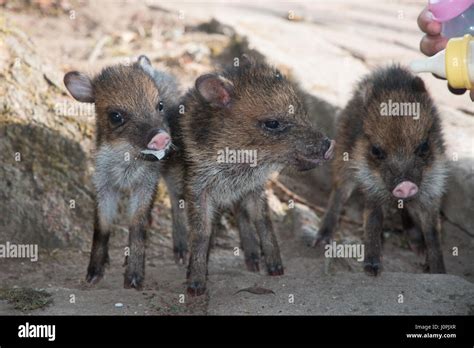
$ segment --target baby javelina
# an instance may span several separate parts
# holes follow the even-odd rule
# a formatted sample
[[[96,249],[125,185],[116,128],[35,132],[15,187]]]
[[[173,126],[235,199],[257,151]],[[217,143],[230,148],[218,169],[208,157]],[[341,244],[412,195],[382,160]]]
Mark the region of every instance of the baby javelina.
[[[335,156],[333,163],[333,189],[330,196],[328,209],[314,244],[328,242],[335,231],[340,213],[344,204],[356,188],[360,189],[365,197],[364,225],[365,233],[365,253],[364,270],[371,275],[377,275],[381,270],[381,238],[383,218],[383,206],[397,208],[401,216],[403,226],[412,247],[418,251],[422,251],[426,248],[426,261],[431,273],[446,273],[440,243],[439,210],[447,173],[447,164],[444,154],[444,144],[438,112],[421,79],[400,66],[391,66],[376,71],[360,82],[353,97],[343,111],[338,121]]]
[[[289,165],[301,170],[308,170],[331,157],[334,144],[311,124],[296,87],[279,72],[265,63],[255,61],[245,55],[240,61],[240,66],[232,66],[220,73],[206,74],[198,78],[193,89],[183,99],[184,113],[172,119],[179,120],[171,134],[181,134],[178,147],[183,147],[184,196],[187,208],[191,239],[188,275],[188,294],[201,295],[205,291],[210,237],[215,216],[219,209],[238,204],[237,220],[246,261],[259,262],[260,246],[264,256],[267,270],[270,275],[283,275],[283,268],[278,246],[269,215],[264,186],[271,172],[280,170]],[[254,153],[256,158],[251,164],[247,161],[227,160],[219,157],[224,151],[243,151]],[[173,156],[172,161],[178,160]]]
[[[129,255],[127,255],[124,288],[141,288],[144,278],[145,256],[145,233],[147,225],[151,220],[151,212],[160,174],[161,160],[167,153],[171,145],[171,140],[165,118],[166,111],[174,104],[177,95],[173,79],[169,77],[162,79],[163,84],[157,85],[150,74],[152,68],[147,57],[141,55],[137,62],[131,65],[119,65],[107,67],[93,79],[79,72],[70,72],[65,75],[64,82],[71,95],[80,102],[95,103],[96,115],[97,146],[95,161],[96,167],[93,179],[96,191],[96,199],[94,231],[90,262],[88,267],[86,280],[94,284],[103,277],[105,266],[109,259],[108,252],[108,242],[112,224],[118,213],[118,203],[123,198],[128,197],[129,238]]]

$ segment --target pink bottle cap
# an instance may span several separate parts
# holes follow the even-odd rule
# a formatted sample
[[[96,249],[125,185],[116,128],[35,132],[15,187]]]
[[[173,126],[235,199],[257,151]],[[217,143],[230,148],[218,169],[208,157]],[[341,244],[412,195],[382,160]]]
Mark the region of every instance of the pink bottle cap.
[[[429,9],[433,16],[436,21],[441,22],[445,22],[450,20],[458,16],[468,9],[472,5],[474,4],[474,0],[429,0]]]

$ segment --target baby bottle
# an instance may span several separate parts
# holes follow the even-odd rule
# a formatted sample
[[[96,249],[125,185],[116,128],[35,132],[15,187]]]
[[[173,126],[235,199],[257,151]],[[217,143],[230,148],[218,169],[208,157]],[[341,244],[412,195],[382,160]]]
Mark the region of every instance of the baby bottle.
[[[466,34],[470,34],[474,36],[474,0],[429,0],[429,9],[433,16],[435,21],[442,23],[442,35],[448,38],[461,37]]]
[[[412,61],[410,65],[411,70],[416,73],[423,72],[430,72],[447,79],[450,86],[454,88],[474,89],[474,37],[468,34],[463,37],[453,38],[448,41],[446,48],[435,55],[428,58]]]

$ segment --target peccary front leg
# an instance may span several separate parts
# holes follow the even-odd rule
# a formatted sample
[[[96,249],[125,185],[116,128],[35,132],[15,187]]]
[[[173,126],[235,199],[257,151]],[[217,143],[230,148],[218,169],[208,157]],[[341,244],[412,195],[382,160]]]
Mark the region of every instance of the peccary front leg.
[[[124,288],[134,288],[138,290],[142,289],[145,273],[145,252],[146,230],[147,226],[151,220],[151,214],[156,188],[152,186],[147,188],[143,187],[133,193],[130,199],[129,212],[131,219],[131,223],[129,229],[129,255],[127,256],[126,269],[124,277]]]
[[[401,211],[401,217],[402,221],[403,229],[406,235],[410,247],[416,254],[420,255],[425,253],[425,244],[423,234],[421,230],[414,222],[412,218],[409,214],[406,208],[402,208]]]
[[[168,175],[164,177],[166,182],[171,203],[172,213],[172,225],[173,249],[175,261],[177,263],[187,263],[188,244],[187,240],[188,236],[187,225],[186,203],[184,197],[182,183],[173,180],[172,175]]]
[[[108,247],[111,226],[117,214],[118,204],[118,194],[117,192],[106,190],[108,191],[99,191],[97,195],[97,204],[94,213],[94,229],[90,261],[88,266],[86,280],[88,283],[95,284],[101,280],[104,274],[106,265],[109,262]]]
[[[255,226],[260,239],[261,250],[265,259],[268,275],[282,275],[284,272],[278,244],[270,216],[269,207],[265,193],[263,190],[260,192],[253,192],[246,196],[242,201],[242,208],[246,210],[246,212]]]
[[[364,269],[367,274],[376,276],[380,273],[382,268],[381,259],[381,236],[383,224],[383,214],[382,207],[376,203],[366,202],[366,206],[364,212],[365,247]]]
[[[171,194],[170,196],[172,207],[172,215],[173,235],[172,233],[173,241],[173,250],[174,254],[175,262],[184,264],[187,262],[188,246],[187,237],[188,239],[187,224],[187,219],[186,208],[181,206],[184,201],[183,196],[173,197]]]
[[[446,273],[443,255],[441,250],[440,231],[440,225],[438,207],[430,209],[424,208],[418,206],[410,212],[413,217],[415,222],[422,232],[426,247],[426,263],[430,273]]]
[[[186,224],[187,218],[186,213],[186,209],[179,207],[180,203],[177,203],[172,200],[172,208],[173,230],[173,249],[175,262],[178,263],[185,264],[187,261],[188,248],[187,239],[187,228]],[[180,201],[181,199],[177,200]]]
[[[129,254],[127,258],[125,275],[124,276],[124,288],[133,288],[140,290],[143,285],[145,269],[145,246],[146,232],[144,224],[138,223],[139,224],[130,226],[129,231]]]
[[[220,209],[216,210],[213,215],[212,227],[211,228],[210,246],[208,254],[209,259],[210,249],[216,246],[217,242],[217,238],[221,232],[222,225],[221,222],[222,218],[224,214],[224,209]]]
[[[234,205],[234,212],[236,219],[239,232],[241,245],[243,249],[247,269],[252,272],[259,272],[260,266],[260,243],[258,239],[255,222],[251,218],[252,213],[249,209],[249,203],[245,204],[240,201]]]
[[[187,292],[192,296],[199,296],[205,293],[206,287],[207,263],[212,226],[212,222],[214,218],[214,210],[211,206],[210,197],[208,193],[204,191],[202,193],[193,195],[192,199],[188,199],[188,217],[189,225],[192,229],[191,238],[191,248],[187,275],[188,283]]]
[[[331,192],[328,205],[328,208],[324,217],[317,235],[312,246],[316,246],[322,243],[324,244],[328,244],[337,229],[339,219],[342,209],[344,205],[351,195],[354,189],[355,185],[348,181],[343,181],[345,182],[335,184],[335,188]]]

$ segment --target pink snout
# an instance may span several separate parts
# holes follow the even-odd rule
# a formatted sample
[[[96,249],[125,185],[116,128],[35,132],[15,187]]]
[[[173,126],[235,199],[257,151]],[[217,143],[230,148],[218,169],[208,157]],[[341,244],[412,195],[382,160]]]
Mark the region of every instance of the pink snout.
[[[151,150],[161,150],[165,149],[168,145],[170,141],[170,137],[168,133],[164,132],[160,132],[154,136],[149,143],[148,142],[147,148]]]
[[[418,191],[418,186],[412,182],[410,181],[403,181],[396,186],[392,192],[392,193],[396,198],[400,198],[404,199],[409,198],[415,195]]]

